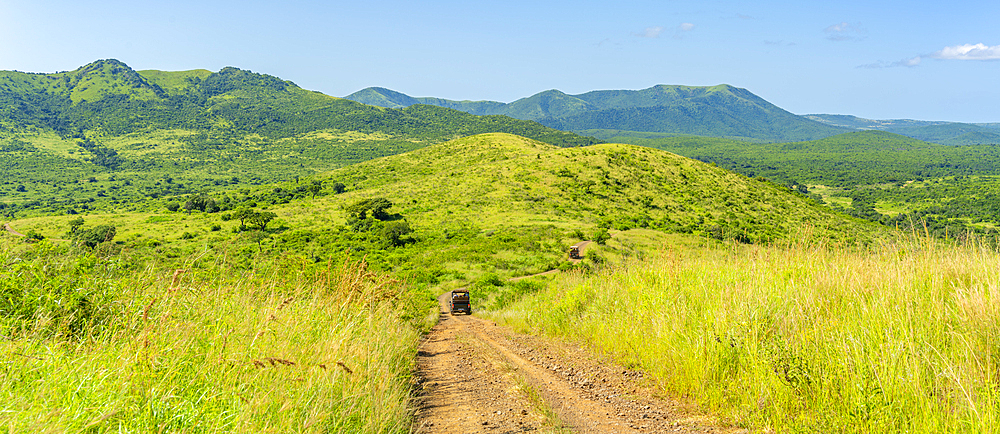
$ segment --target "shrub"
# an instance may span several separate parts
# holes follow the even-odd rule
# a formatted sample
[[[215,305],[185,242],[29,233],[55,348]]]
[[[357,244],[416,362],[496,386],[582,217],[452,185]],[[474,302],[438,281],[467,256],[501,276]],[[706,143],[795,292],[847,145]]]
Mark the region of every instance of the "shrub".
[[[91,248],[97,247],[99,244],[112,241],[116,234],[116,228],[114,225],[107,224],[101,225],[85,230],[78,230],[73,238],[78,244]]]

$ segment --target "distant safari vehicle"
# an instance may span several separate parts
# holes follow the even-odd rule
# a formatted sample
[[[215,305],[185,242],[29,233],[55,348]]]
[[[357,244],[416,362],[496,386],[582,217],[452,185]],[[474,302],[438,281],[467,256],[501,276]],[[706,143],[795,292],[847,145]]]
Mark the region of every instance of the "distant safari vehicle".
[[[582,256],[580,254],[580,249],[581,251],[580,245],[574,245],[570,247],[569,252],[569,258],[572,259],[582,259]]]
[[[452,291],[449,302],[450,312],[453,316],[458,312],[462,312],[466,314],[471,314],[471,307],[469,291],[466,289],[457,289]]]

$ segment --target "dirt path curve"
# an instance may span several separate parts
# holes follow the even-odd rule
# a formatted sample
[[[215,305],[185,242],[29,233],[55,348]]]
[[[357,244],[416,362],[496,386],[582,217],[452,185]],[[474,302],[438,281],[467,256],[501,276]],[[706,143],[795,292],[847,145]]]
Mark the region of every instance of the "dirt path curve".
[[[4,229],[11,234],[15,236],[21,237],[25,237],[26,235],[21,233],[17,231],[8,223],[4,223]]]
[[[486,320],[471,316],[453,316],[448,313],[446,293],[439,298],[442,313],[440,321],[420,347],[418,358],[420,400],[414,429],[415,433],[542,433],[546,432],[611,433],[650,433],[673,432],[696,433],[724,433],[741,431],[714,426],[712,421],[674,402],[656,398],[641,372],[629,370],[579,348],[542,338],[520,334]]]

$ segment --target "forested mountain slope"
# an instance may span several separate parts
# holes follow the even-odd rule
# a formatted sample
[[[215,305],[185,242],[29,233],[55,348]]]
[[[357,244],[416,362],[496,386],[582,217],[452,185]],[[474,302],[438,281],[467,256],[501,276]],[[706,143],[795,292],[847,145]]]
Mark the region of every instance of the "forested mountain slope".
[[[557,90],[549,90],[507,104],[489,101],[454,101],[435,98],[413,98],[401,93],[382,88],[367,88],[344,98],[385,107],[405,107],[414,104],[429,104],[453,108],[475,114],[502,114],[521,119],[535,120],[545,125],[568,131],[601,130],[618,130],[742,138],[771,142],[816,139],[848,131],[843,128],[827,125],[789,113],[744,89],[726,85],[706,87],[658,85],[644,90],[615,90],[593,91],[578,95],[569,95]]]
[[[399,109],[374,107],[304,89],[275,77],[229,67],[215,73],[203,70],[177,72],[135,71],[117,60],[101,60],[69,72],[46,74],[0,71],[0,167],[4,180],[0,188],[0,213],[9,214],[23,210],[74,212],[107,203],[120,203],[142,197],[177,194],[234,184],[271,182],[311,174],[468,135],[490,132],[514,133],[560,146],[584,146],[598,141],[505,116],[476,116],[450,109],[425,105]]]

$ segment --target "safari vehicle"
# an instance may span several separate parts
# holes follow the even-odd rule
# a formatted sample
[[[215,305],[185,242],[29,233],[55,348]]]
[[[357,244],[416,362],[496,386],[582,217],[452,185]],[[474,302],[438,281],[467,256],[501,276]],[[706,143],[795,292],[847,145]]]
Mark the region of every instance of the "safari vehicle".
[[[580,254],[580,246],[578,245],[574,245],[570,247],[569,252],[569,258],[572,259],[582,259],[582,256]]]
[[[471,306],[469,292],[467,289],[457,289],[452,291],[449,302],[450,312],[453,316],[458,312],[462,312],[466,314],[471,314]]]

